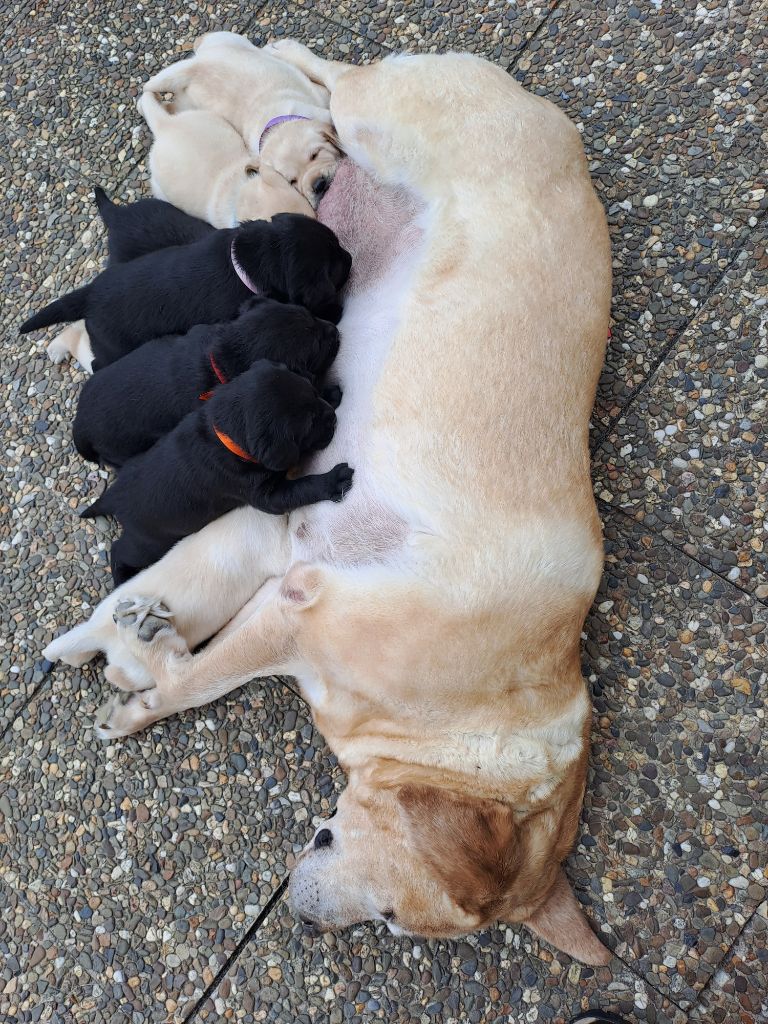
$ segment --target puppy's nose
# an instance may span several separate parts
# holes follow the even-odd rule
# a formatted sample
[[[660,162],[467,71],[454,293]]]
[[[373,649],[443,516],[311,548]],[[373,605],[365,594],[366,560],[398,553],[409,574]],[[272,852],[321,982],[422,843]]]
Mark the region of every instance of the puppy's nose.
[[[314,848],[319,849],[330,846],[333,842],[333,835],[330,829],[326,828],[322,828],[316,835],[314,841]]]
[[[312,186],[313,194],[319,197],[323,195],[328,189],[330,182],[324,175],[315,180]]]

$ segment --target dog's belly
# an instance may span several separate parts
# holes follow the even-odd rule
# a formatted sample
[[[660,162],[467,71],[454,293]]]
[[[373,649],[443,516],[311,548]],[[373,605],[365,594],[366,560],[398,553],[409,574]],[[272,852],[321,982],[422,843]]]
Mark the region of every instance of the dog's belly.
[[[423,253],[423,207],[409,192],[375,184],[360,168],[345,160],[319,210],[320,219],[336,232],[341,242],[352,254],[353,262],[340,329],[341,347],[331,375],[337,378],[344,392],[332,445],[312,458],[304,472],[324,472],[339,462],[348,462],[355,470],[353,488],[341,504],[326,502],[295,511],[289,519],[294,559],[331,561],[342,565],[384,560],[402,547],[413,525],[381,484],[371,430],[372,397],[409,298],[418,265]]]

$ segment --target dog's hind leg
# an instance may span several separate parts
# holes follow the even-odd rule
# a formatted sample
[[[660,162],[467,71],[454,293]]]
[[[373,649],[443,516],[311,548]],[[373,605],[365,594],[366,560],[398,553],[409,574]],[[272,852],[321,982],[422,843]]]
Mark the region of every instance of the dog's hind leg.
[[[285,674],[295,660],[300,608],[313,600],[299,601],[296,596],[300,587],[291,587],[290,581],[297,573],[293,569],[284,579],[276,578],[266,582],[262,593],[250,604],[251,616],[237,616],[237,624],[221,639],[216,638],[197,655],[193,655],[175,628],[164,605],[153,605],[146,617],[136,616],[132,607],[116,608],[116,620],[126,649],[142,662],[157,684],[154,688],[130,695],[120,694],[98,712],[96,732],[105,740],[130,734],[172,714],[207,703],[259,676]],[[305,566],[298,566],[298,574],[306,573]]]
[[[353,65],[321,58],[306,46],[296,40],[290,39],[284,39],[268,44],[264,49],[271,54],[299,69],[312,81],[323,86],[330,91],[334,89],[340,77],[353,69]]]

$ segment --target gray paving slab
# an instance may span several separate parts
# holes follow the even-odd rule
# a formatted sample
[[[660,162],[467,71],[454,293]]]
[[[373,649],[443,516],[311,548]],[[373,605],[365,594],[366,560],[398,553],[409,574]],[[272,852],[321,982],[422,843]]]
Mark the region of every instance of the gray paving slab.
[[[102,524],[81,521],[77,512],[105,486],[105,474],[78,457],[71,441],[71,423],[84,374],[72,362],[53,366],[44,349],[59,328],[29,336],[18,335],[18,324],[34,310],[95,275],[107,254],[103,230],[94,209],[90,185],[58,159],[46,159],[13,135],[0,158],[0,173],[8,202],[4,209],[9,240],[0,263],[4,295],[11,297],[2,310],[3,355],[0,364],[0,386],[2,390],[3,480],[0,496],[0,546],[6,583],[2,608],[4,645],[0,651],[0,735],[45,675],[40,653],[51,635],[66,624],[80,619],[108,589],[106,544],[112,532]],[[142,194],[141,171],[133,169],[115,191],[128,202]]]
[[[768,538],[765,533],[768,503],[768,228],[755,229],[719,288],[703,306],[654,376],[629,406],[595,455],[595,487],[601,498],[621,508],[733,582],[764,600],[768,600]]]
[[[768,697],[765,654],[768,637],[768,609],[619,512],[606,514],[606,572],[586,630],[585,669],[590,678],[594,705],[592,756],[582,819],[583,829],[572,860],[575,881],[584,880],[599,919],[609,924],[616,952],[654,987],[685,1009],[694,1004],[751,914],[766,897],[765,854],[768,831],[768,783],[762,738]]]
[[[383,926],[360,926],[335,936],[313,937],[306,935],[283,900],[218,986],[195,1012],[194,1020],[214,1023],[226,1018],[238,1022],[266,1021],[272,1024],[318,1022],[362,1024],[369,1021],[450,1024],[460,1021],[493,1024],[547,1021],[562,1024],[583,1009],[600,1005],[652,1024],[685,1024],[685,1017],[668,999],[657,994],[616,959],[607,968],[591,969],[573,963],[568,957],[541,946],[523,929],[500,926],[461,940],[440,942],[390,936]]]
[[[684,0],[674,3],[637,3],[627,0],[595,5],[568,0],[556,8],[542,33],[532,40],[515,69],[523,84],[557,102],[581,127],[593,177],[611,224],[615,276],[612,337],[598,395],[595,419],[602,428],[612,421],[697,310],[742,247],[766,202],[767,137],[763,129],[768,106],[765,84],[768,56],[764,6],[727,0]]]
[[[247,30],[261,5],[246,7],[235,2],[145,5],[114,0],[92,0],[74,5],[65,0],[42,0],[10,24],[0,38],[4,59],[4,87],[0,93],[0,124],[24,137],[30,146],[53,154],[95,183],[113,183],[141,154],[143,148],[141,120],[134,107],[144,81],[156,71],[191,49],[194,38],[206,31],[221,29]]]
[[[703,993],[701,1001],[694,1009],[690,1020],[696,1024],[730,1024],[737,1021],[746,1024],[768,1020],[768,904],[763,903],[757,910],[714,978],[711,986]]]
[[[363,37],[389,50],[411,52],[443,52],[452,49],[475,53],[506,67],[547,17],[551,4],[537,0],[522,0],[516,3],[470,2],[451,0],[436,3],[429,0],[381,0],[375,4],[362,0],[343,0],[335,4],[310,0],[298,0],[298,4],[341,24]],[[279,11],[280,4],[267,4]]]
[[[167,721],[136,738],[104,747],[92,734],[95,710],[108,694],[96,667],[81,671],[58,669],[12,722],[11,740],[0,755],[0,880],[20,897],[66,957],[99,982],[91,1020],[113,1021],[116,1013],[141,1015],[142,1021],[160,1021],[202,993],[281,882],[319,816],[327,816],[335,793],[337,769],[309,722],[306,710],[292,691],[276,680],[263,681],[215,704]],[[70,978],[63,990],[63,1007],[74,1011],[77,1002]],[[26,983],[38,984],[34,972]]]

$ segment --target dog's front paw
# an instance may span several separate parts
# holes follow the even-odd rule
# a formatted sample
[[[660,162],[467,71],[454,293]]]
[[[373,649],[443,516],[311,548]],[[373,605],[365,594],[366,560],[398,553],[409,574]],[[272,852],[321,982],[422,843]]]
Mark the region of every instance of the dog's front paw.
[[[155,690],[147,690],[139,693],[131,692],[119,692],[108,702],[99,708],[96,713],[94,727],[97,736],[106,741],[129,735],[151,724],[163,715],[156,709],[157,694]]]
[[[346,462],[338,465],[327,474],[329,481],[329,499],[337,502],[341,502],[351,487],[354,471]]]
[[[342,389],[337,385],[328,385],[322,392],[321,398],[328,403],[334,409],[338,408],[341,403],[343,395]]]

